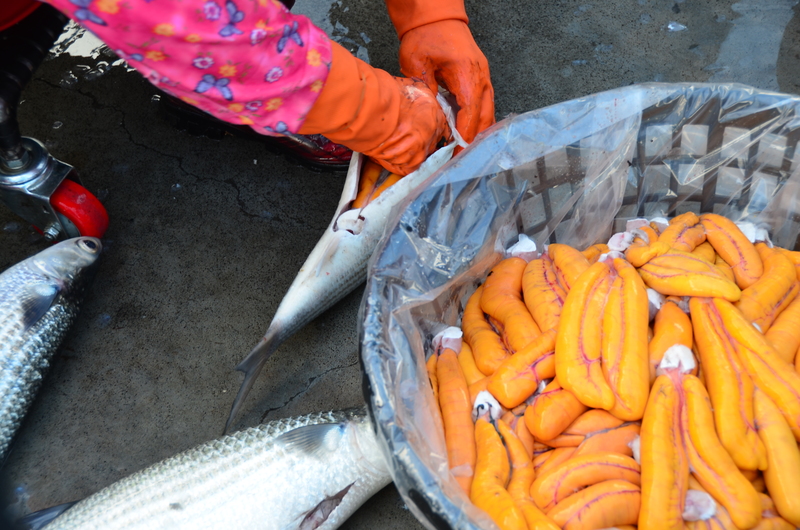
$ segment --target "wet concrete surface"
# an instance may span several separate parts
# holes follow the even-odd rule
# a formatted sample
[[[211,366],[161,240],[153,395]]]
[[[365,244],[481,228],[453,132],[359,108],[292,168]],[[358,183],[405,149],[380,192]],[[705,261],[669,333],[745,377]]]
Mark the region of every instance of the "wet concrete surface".
[[[114,62],[113,53],[92,58],[62,54],[44,63],[26,89],[18,112],[23,134],[41,140],[56,157],[79,168],[85,186],[101,198],[111,218],[100,268],[77,323],[62,347],[23,426],[4,470],[11,486],[24,488],[23,513],[82,498],[141,468],[219,435],[242,377],[232,369],[262,335],[296,273],[332,217],[344,180],[344,173],[317,173],[270,151],[259,140],[229,136],[217,141],[177,131],[159,112],[157,89],[119,64],[102,75],[92,75],[100,61]],[[498,118],[627,84],[650,81],[745,81],[761,88],[797,93],[800,88],[800,23],[795,0],[713,1],[621,0],[468,2],[472,30],[491,64]],[[234,428],[243,428],[266,420],[363,404],[357,354],[357,317],[363,285],[286,342],[267,364]],[[376,0],[298,1],[296,9],[308,15],[352,51],[397,75],[397,40],[382,3]],[[366,503],[344,528],[421,528],[391,485]],[[41,238],[7,209],[0,206],[0,270],[46,247]],[[668,31],[670,21],[687,27],[680,31]]]

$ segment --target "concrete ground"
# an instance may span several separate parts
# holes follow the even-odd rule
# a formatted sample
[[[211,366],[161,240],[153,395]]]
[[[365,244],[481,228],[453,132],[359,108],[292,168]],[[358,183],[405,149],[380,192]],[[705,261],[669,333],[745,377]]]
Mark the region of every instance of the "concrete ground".
[[[86,186],[101,198],[111,218],[100,269],[77,323],[58,354],[4,468],[10,483],[24,493],[19,509],[26,512],[81,498],[139,469],[219,435],[242,376],[232,369],[260,338],[297,271],[331,219],[345,176],[313,172],[265,149],[259,141],[229,136],[219,141],[178,132],[159,115],[155,87],[120,65],[103,68],[117,59],[108,53],[92,58],[62,54],[44,63],[25,91],[18,115],[24,134],[42,140],[56,157],[78,167]],[[490,62],[499,118],[631,83],[654,81],[735,81],[790,93],[800,92],[800,18],[796,0],[505,0],[501,2],[466,1],[472,30]],[[235,427],[242,428],[266,420],[362,404],[356,340],[361,287],[286,342],[267,364]],[[396,36],[380,0],[298,0],[295,10],[307,14],[336,39],[376,66],[398,75]],[[420,528],[392,485],[373,498],[345,524],[346,528]],[[46,247],[44,241],[9,211],[0,206],[0,270]],[[682,31],[668,31],[670,21],[686,26]]]

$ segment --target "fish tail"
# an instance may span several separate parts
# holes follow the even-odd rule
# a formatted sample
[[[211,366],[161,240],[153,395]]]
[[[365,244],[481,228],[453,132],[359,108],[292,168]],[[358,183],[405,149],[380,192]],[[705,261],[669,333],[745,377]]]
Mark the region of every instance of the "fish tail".
[[[234,369],[245,374],[240,388],[235,398],[222,435],[227,433],[264,365],[282,342],[281,338],[278,333],[270,329],[262,339],[239,364]]]
[[[16,520],[16,526],[13,528],[39,529],[43,528],[80,501],[73,501],[40,510],[26,515]]]

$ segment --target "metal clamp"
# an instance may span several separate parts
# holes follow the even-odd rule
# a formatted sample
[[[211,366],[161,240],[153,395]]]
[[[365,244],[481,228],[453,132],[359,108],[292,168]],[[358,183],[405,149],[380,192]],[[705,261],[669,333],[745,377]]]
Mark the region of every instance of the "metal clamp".
[[[52,241],[60,237],[76,237],[80,235],[78,229],[65,217],[56,212],[50,202],[50,197],[64,180],[69,177],[73,180],[78,181],[76,172],[73,167],[52,157],[42,143],[33,138],[23,137],[22,144],[28,159],[20,168],[9,167],[5,160],[0,160],[0,199],[16,214],[43,231],[45,238]]]

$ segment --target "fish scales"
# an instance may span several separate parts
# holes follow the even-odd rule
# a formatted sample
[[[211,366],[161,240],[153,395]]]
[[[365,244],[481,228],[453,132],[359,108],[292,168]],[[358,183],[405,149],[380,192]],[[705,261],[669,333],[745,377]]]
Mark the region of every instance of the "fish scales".
[[[92,275],[101,247],[100,241],[93,238],[76,238],[54,245],[0,273],[0,459],[4,459],[12,440],[39,388],[53,356],[76,319],[84,292]]]
[[[14,341],[13,337],[21,335],[19,322],[12,318],[4,318],[0,323],[0,342],[2,351],[0,355],[2,366],[0,370],[0,443],[0,454],[5,455],[11,441],[20,424],[29,405],[33,400],[48,368],[50,358],[63,339],[78,311],[58,307],[49,313],[48,318],[32,328],[23,341]],[[0,283],[0,291],[5,292],[6,285]],[[0,312],[6,313],[6,307],[0,307]]]
[[[50,524],[47,530],[89,528],[189,528],[335,529],[366,500],[390,482],[391,478],[365,408],[347,411],[320,413],[260,425],[200,445],[131,475],[78,503]],[[321,513],[319,526],[304,520],[319,504],[344,492],[341,502],[330,514]],[[298,439],[286,439],[296,433],[311,433],[301,429],[317,426],[325,428]]]

